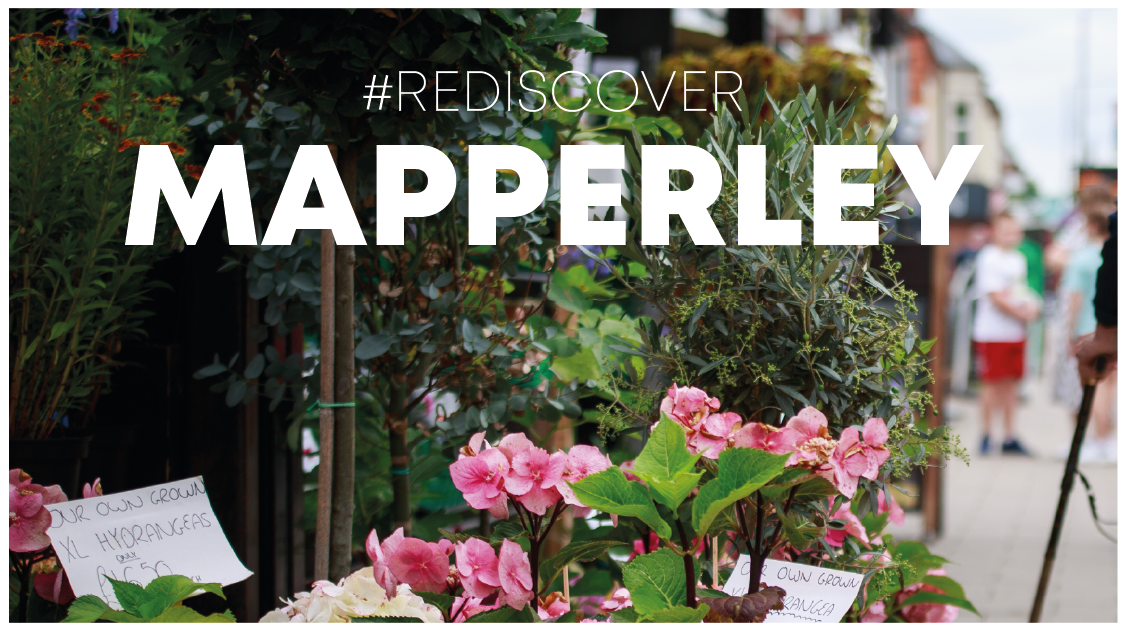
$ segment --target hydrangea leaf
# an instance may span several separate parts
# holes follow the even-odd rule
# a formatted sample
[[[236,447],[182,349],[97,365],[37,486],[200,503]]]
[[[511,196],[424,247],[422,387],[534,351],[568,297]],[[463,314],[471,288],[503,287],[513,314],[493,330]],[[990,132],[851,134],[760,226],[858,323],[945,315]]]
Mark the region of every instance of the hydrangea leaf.
[[[697,533],[706,533],[713,520],[727,507],[757,490],[780,474],[784,469],[788,455],[774,455],[764,451],[747,448],[731,448],[721,453],[719,461],[719,470],[716,478],[701,487],[693,504],[692,513],[693,527]]]
[[[591,508],[611,514],[638,518],[655,531],[660,537],[668,539],[671,535],[671,528],[660,516],[647,489],[639,483],[629,481],[618,467],[612,467],[606,470],[596,473],[570,485],[579,501]]]

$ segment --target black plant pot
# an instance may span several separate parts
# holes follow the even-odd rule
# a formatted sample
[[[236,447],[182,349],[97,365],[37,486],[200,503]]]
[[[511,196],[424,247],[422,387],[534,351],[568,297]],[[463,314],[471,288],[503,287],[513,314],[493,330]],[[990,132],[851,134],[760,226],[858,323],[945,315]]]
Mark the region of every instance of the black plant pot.
[[[33,483],[45,486],[58,484],[70,500],[80,497],[80,471],[82,460],[88,456],[92,435],[62,438],[30,439],[10,439],[9,444],[9,467],[22,469],[32,477]]]

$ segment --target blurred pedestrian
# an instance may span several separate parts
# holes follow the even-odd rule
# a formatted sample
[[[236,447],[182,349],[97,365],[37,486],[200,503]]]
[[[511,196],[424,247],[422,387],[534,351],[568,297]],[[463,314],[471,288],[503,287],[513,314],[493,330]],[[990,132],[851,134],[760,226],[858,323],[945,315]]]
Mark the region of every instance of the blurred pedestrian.
[[[1066,323],[1068,351],[1066,362],[1060,362],[1064,368],[1057,380],[1057,397],[1074,411],[1078,410],[1082,389],[1077,370],[1078,363],[1074,356],[1078,349],[1078,340],[1082,337],[1094,333],[1097,326],[1094,303],[1098,270],[1102,262],[1102,247],[1110,236],[1108,218],[1114,211],[1113,205],[1106,204],[1100,207],[1086,209],[1088,239],[1085,243],[1073,249],[1061,277],[1059,291]],[[1112,462],[1116,461],[1116,449],[1112,435],[1112,414],[1115,396],[1115,370],[1109,370],[1097,389],[1091,412],[1094,433],[1084,443],[1080,456],[1082,463]]]
[[[1107,390],[1113,392],[1116,386],[1117,338],[1117,211],[1110,216],[1108,223],[1109,238],[1104,242],[1102,250],[1102,262],[1097,273],[1095,295],[1093,301],[1094,313],[1097,323],[1093,332],[1079,338],[1076,344],[1076,357],[1078,362],[1080,378],[1084,384],[1095,379],[1110,386]],[[1097,360],[1101,355],[1109,361],[1101,373],[1097,366]],[[1112,455],[1116,458],[1112,448]]]
[[[978,374],[983,383],[980,398],[984,428],[980,451],[987,455],[991,449],[992,415],[998,409],[1002,416],[1004,439],[1001,445],[1001,453],[1028,456],[1028,452],[1015,436],[1014,417],[1018,402],[1020,380],[1024,376],[1025,359],[1026,325],[1038,317],[1040,310],[1039,300],[1027,285],[1028,261],[1017,249],[1023,239],[1023,231],[1017,220],[1007,212],[1002,212],[992,218],[990,243],[982,248],[976,259],[975,292],[978,298],[972,336],[979,367]]]

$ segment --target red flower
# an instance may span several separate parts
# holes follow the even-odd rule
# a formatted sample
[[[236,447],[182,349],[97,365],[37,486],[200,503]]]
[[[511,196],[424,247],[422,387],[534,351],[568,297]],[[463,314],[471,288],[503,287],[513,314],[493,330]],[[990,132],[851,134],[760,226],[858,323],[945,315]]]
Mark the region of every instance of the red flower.
[[[92,99],[96,103],[101,103],[109,100],[111,97],[110,93],[103,91],[97,91]]]
[[[12,36],[9,37],[10,42],[14,42],[19,41],[29,36],[26,34],[21,33],[16,35]]]
[[[91,45],[86,42],[82,40],[75,40],[70,42],[71,46],[87,50],[91,50]]]
[[[163,142],[160,144],[168,146],[171,152],[176,155],[181,155],[186,152],[186,148],[176,143],[172,142]]]
[[[188,176],[198,180],[200,179],[203,173],[203,167],[199,165],[190,164],[186,164],[184,167],[184,171]]]

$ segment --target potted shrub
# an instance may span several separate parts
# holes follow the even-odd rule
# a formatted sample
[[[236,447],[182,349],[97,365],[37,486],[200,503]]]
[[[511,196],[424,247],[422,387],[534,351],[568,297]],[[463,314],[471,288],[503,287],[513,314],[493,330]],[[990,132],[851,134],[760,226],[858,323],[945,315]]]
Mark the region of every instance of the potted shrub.
[[[174,250],[173,225],[163,213],[155,246],[124,246],[124,235],[138,144],[168,144],[181,161],[184,153],[176,120],[179,98],[156,91],[143,68],[144,51],[96,49],[83,39],[61,40],[58,22],[54,34],[34,33],[13,35],[10,85],[9,248],[10,297],[9,362],[10,376],[9,427],[11,459],[46,482],[60,484],[70,497],[77,493],[79,464],[91,438],[84,431],[99,394],[108,388],[115,355],[124,339],[142,334],[141,324],[147,313],[137,308],[158,284],[145,274],[156,261]]]

